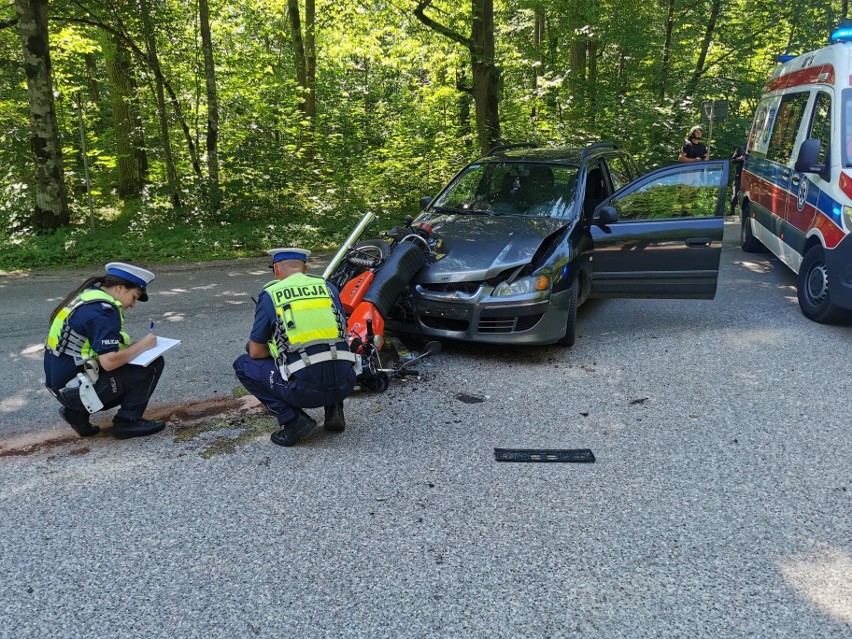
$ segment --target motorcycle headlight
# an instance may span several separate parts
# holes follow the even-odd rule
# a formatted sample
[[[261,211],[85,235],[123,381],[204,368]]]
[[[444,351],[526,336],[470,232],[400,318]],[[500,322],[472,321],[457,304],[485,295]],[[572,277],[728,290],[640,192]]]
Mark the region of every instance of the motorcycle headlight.
[[[549,276],[542,275],[519,278],[511,283],[503,282],[497,285],[493,291],[492,296],[497,297],[502,297],[517,296],[531,293],[547,291],[551,289],[551,281]]]

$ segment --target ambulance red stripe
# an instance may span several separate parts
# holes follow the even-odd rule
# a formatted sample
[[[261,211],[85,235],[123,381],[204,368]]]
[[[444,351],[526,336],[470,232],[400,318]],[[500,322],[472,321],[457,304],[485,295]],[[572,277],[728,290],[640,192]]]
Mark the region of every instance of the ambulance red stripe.
[[[826,248],[831,249],[838,245],[846,234],[830,217],[807,202],[801,211],[797,210],[795,202],[796,195],[745,170],[742,177],[743,189],[748,191],[751,199],[777,217],[784,219],[789,224],[805,234],[812,228],[819,229],[824,239]],[[786,210],[785,203],[791,207],[792,212],[782,217],[776,213]]]
[[[764,88],[764,92],[774,91],[782,89],[805,85],[819,83],[833,84],[835,76],[833,65],[829,64],[821,64],[823,65],[802,69],[785,75],[770,79]]]

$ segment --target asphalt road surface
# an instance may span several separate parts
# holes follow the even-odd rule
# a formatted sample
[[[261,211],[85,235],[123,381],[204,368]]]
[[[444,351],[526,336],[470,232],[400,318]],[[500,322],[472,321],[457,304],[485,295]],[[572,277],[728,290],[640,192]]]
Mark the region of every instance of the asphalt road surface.
[[[51,308],[89,272],[0,278],[0,481],[0,637],[600,637],[605,638],[852,637],[852,383],[849,361],[852,327],[818,325],[803,318],[795,300],[794,276],[769,255],[744,255],[736,244],[737,227],[728,224],[717,298],[712,301],[595,301],[580,307],[577,344],[568,350],[551,347],[502,350],[444,344],[444,352],[422,363],[420,378],[395,382],[385,394],[357,393],[346,402],[347,428],[341,435],[318,430],[294,448],[284,449],[269,443],[275,420],[246,399],[234,400],[231,362],[242,350],[251,324],[251,297],[270,276],[264,260],[158,269],[150,301],[126,313],[132,336],[155,321],[158,333],[184,341],[167,355],[167,369],[150,409],[171,419],[163,434],[120,442],[105,435],[83,440],[57,421],[55,401],[42,388],[41,349]],[[595,464],[494,462],[494,448],[591,448]]]

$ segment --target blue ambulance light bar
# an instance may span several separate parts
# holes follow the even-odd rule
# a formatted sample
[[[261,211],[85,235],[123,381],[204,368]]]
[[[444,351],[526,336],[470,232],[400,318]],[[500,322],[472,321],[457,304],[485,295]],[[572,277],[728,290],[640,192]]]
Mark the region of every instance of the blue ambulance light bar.
[[[840,23],[837,29],[831,34],[830,41],[831,44],[842,42],[847,42],[852,41],[852,22],[847,19],[843,19]]]
[[[775,57],[775,60],[779,63],[783,64],[790,61],[794,59],[799,56],[792,54],[783,54]]]

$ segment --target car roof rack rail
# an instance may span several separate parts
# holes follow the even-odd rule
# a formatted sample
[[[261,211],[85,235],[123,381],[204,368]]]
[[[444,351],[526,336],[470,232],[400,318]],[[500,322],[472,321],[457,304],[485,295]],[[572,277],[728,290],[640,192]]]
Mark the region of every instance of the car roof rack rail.
[[[618,149],[618,146],[614,142],[610,141],[603,141],[590,145],[582,150],[581,155],[582,159],[583,158],[587,157],[594,151],[602,149]]]
[[[538,144],[531,142],[523,142],[525,143],[520,143],[495,146],[486,153],[485,157],[489,157],[501,152],[513,149],[526,148],[538,148]]]

